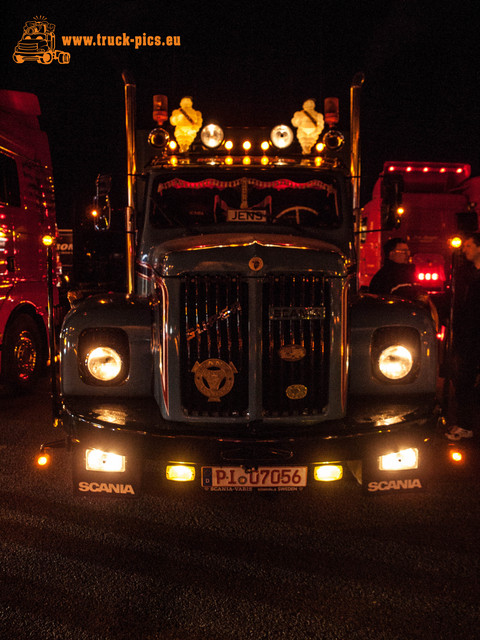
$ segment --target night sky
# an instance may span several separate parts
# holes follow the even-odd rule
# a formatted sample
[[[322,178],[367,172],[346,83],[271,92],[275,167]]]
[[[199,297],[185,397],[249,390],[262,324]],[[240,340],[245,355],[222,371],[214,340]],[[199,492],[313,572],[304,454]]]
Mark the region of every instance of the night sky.
[[[480,24],[476,2],[358,1],[296,1],[287,6],[277,1],[233,2],[132,1],[94,2],[87,0],[74,6],[64,2],[7,2],[2,14],[0,50],[1,72],[0,88],[30,91],[38,95],[42,110],[42,127],[50,137],[60,226],[67,226],[80,217],[91,199],[97,173],[113,173],[114,179],[112,199],[114,206],[123,207],[124,173],[126,166],[122,69],[129,68],[137,83],[138,127],[151,128],[151,96],[156,93],[168,94],[170,110],[177,108],[181,96],[192,95],[195,108],[201,110],[205,121],[213,118],[225,126],[271,126],[291,119],[306,98],[315,98],[318,111],[323,111],[324,97],[339,96],[342,128],[349,128],[349,86],[357,70],[366,74],[362,95],[361,138],[363,176],[362,200],[364,204],[385,160],[453,161],[470,163],[474,174],[480,174],[479,82]],[[57,48],[71,53],[70,64],[15,63],[11,57],[25,21],[43,15],[56,26]],[[123,35],[180,36],[180,47],[63,46],[61,36],[73,35]]]

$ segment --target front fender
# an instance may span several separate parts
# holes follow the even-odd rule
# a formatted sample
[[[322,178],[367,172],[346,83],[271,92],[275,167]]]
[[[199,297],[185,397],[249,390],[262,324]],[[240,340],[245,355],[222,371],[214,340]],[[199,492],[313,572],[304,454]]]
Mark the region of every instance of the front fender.
[[[435,394],[437,375],[437,342],[435,325],[429,309],[422,304],[413,301],[377,296],[366,294],[355,300],[350,309],[350,350],[349,385],[350,393],[357,395],[388,395],[396,398],[409,394]],[[390,381],[378,375],[375,369],[376,356],[375,350],[379,335],[401,335],[404,327],[408,335],[413,337],[417,343],[415,351],[415,373],[401,381]]]
[[[60,382],[62,395],[107,396],[144,396],[152,394],[153,364],[151,341],[151,329],[152,325],[150,304],[145,299],[119,294],[110,294],[92,296],[82,301],[69,312],[64,321],[60,338]],[[128,361],[128,370],[125,377],[119,383],[110,385],[104,383],[100,385],[82,375],[81,360],[83,356],[80,348],[82,336],[91,335],[108,336],[109,331],[123,337]]]

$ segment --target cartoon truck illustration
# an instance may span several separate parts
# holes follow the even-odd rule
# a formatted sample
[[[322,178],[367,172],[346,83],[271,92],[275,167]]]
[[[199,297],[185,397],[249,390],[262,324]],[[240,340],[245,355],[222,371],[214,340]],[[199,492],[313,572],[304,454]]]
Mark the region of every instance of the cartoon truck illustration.
[[[22,63],[25,61],[36,61],[41,64],[50,64],[53,60],[57,60],[61,64],[68,64],[70,61],[70,53],[61,51],[55,49],[55,25],[47,22],[44,18],[35,18],[31,21],[27,21],[24,26],[22,37],[18,42],[13,54],[13,60],[17,63]]]

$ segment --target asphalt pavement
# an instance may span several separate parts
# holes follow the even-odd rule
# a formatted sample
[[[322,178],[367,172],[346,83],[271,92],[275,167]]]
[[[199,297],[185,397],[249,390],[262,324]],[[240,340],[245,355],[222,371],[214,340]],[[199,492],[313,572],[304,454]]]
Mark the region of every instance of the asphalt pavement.
[[[217,494],[179,490],[133,499],[73,496],[67,451],[55,450],[52,468],[43,472],[34,469],[33,458],[41,442],[59,437],[51,425],[48,382],[32,396],[14,397],[0,391],[0,638],[43,639],[282,640],[345,640],[476,639],[480,637],[480,516],[477,442],[469,442],[464,449],[471,464],[454,470],[439,460],[438,474],[426,492],[364,497],[356,483],[323,486],[319,491],[264,496],[260,494]]]

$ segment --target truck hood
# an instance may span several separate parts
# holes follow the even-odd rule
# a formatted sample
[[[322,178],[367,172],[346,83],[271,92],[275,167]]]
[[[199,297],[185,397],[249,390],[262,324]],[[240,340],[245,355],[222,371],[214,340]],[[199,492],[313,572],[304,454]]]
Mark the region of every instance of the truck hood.
[[[179,276],[185,273],[232,272],[248,275],[293,271],[298,272],[320,271],[336,277],[346,276],[350,262],[340,249],[331,244],[318,239],[287,235],[253,234],[244,233],[230,234],[219,233],[200,236],[192,236],[171,240],[150,249],[142,258],[141,263],[152,265],[158,276]]]

